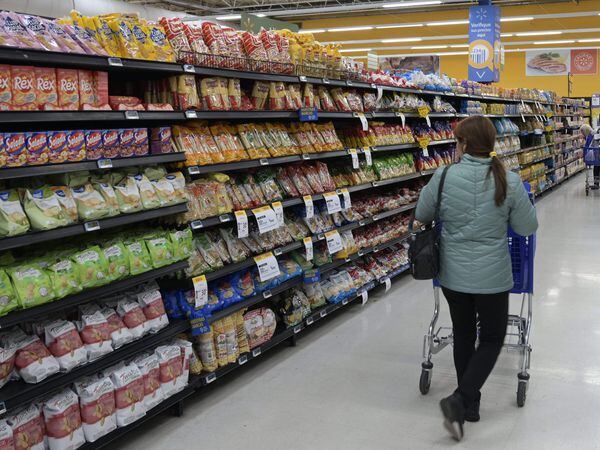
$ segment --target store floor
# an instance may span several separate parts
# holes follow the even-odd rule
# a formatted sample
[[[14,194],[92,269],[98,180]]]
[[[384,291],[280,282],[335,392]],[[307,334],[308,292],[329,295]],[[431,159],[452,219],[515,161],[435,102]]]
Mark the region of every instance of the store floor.
[[[418,391],[423,336],[432,314],[433,300],[429,282],[416,282],[407,275],[395,282],[390,293],[373,296],[365,307],[357,305],[327,320],[299,340],[296,348],[282,347],[232,378],[218,381],[208,394],[196,396],[186,402],[184,416],[180,418],[163,416],[142,427],[119,447],[152,450],[182,448],[266,450],[327,449],[434,449],[451,447],[474,449],[585,449],[600,448],[600,301],[600,192],[586,199],[583,189],[583,176],[579,175],[540,199],[537,206],[541,226],[538,236],[531,381],[525,408],[516,407],[517,354],[504,352],[483,391],[480,423],[466,425],[466,438],[456,445],[443,430],[438,401],[453,390],[455,381],[450,348],[437,355],[430,394],[423,396]],[[444,303],[441,323],[448,323],[447,307]]]

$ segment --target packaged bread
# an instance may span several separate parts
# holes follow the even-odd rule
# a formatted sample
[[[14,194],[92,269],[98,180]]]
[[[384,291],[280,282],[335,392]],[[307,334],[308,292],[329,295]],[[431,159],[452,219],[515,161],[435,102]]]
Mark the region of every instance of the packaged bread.
[[[219,25],[209,22],[202,22],[201,29],[203,38],[206,45],[212,54],[219,55],[227,55],[228,52],[223,39],[223,32]]]
[[[242,97],[240,83],[240,79],[236,78],[229,78],[228,81],[228,94],[230,110],[237,111],[242,110]]]
[[[267,61],[268,58],[266,53],[262,42],[258,36],[245,30],[242,34],[242,41],[244,48],[246,54],[249,58],[261,61]]]
[[[210,110],[224,110],[225,106],[220,90],[220,78],[203,78],[200,82],[201,89],[201,93],[203,101],[204,108]]]
[[[166,35],[167,39],[175,54],[175,55],[185,56],[186,51],[189,55],[191,48],[188,42],[183,29],[183,23],[180,18],[168,18],[162,17],[159,22],[162,26]]]
[[[253,87],[251,96],[251,100],[253,109],[258,110],[264,110],[267,103],[267,99],[269,95],[270,86],[269,82],[261,81],[255,81]]]
[[[302,101],[303,107],[310,108],[314,108],[316,107],[313,84],[307,83],[305,84],[304,85],[304,89]]]
[[[251,160],[252,159],[268,158],[271,155],[262,142],[253,124],[238,124],[236,127],[238,134]]]
[[[269,110],[282,110],[286,109],[286,102],[285,97],[286,91],[284,82],[269,82]]]

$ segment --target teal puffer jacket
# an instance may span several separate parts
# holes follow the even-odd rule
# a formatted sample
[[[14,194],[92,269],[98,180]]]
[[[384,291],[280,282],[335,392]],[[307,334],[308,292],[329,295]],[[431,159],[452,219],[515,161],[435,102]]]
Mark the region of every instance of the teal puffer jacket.
[[[493,176],[490,172],[491,159],[475,157],[465,154],[459,163],[451,166],[448,171],[445,181],[440,210],[440,218],[443,223],[441,238],[440,261],[441,265],[439,279],[442,286],[455,291],[467,293],[498,293],[512,289],[513,285],[511,262],[507,242],[507,227],[509,226],[517,233],[524,236],[533,234],[538,226],[535,210],[529,199],[520,177],[516,173],[507,172],[508,187],[506,201],[498,208],[494,201],[495,184]],[[430,222],[434,217],[438,188],[443,168],[435,172],[429,183],[422,190],[415,213],[416,219],[422,222]]]

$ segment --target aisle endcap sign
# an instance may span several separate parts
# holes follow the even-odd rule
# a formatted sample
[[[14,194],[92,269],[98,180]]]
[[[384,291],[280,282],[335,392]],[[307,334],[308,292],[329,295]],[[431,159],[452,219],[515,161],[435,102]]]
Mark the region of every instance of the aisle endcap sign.
[[[469,21],[469,63],[468,72],[469,80],[481,82],[499,82],[500,55],[501,44],[500,39],[500,8],[496,6],[474,6],[470,8]]]

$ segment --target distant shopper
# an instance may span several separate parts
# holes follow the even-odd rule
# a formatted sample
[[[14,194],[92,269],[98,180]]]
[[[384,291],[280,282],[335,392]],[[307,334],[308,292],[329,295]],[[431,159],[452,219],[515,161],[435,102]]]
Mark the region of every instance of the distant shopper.
[[[454,347],[454,361],[459,385],[454,393],[440,402],[445,426],[455,439],[462,440],[464,420],[475,422],[479,420],[480,390],[493,368],[503,345],[507,327],[509,291],[513,288],[512,266],[507,243],[507,226],[518,234],[526,236],[533,234],[538,226],[535,210],[518,174],[505,170],[494,149],[496,130],[491,121],[481,116],[474,116],[461,120],[454,132],[457,142],[457,156],[461,161],[448,169],[441,200],[440,218],[442,222],[439,281],[449,305],[453,325]],[[415,214],[417,220],[425,223],[433,220],[442,169],[439,169],[421,192]],[[478,319],[480,324],[479,345],[475,348]]]
[[[589,147],[593,145],[592,144],[594,139],[594,130],[589,124],[585,124],[580,127],[580,132],[585,139],[583,154],[586,155]],[[600,181],[600,166],[596,165],[593,167],[593,171],[594,183],[591,189],[599,189]]]

